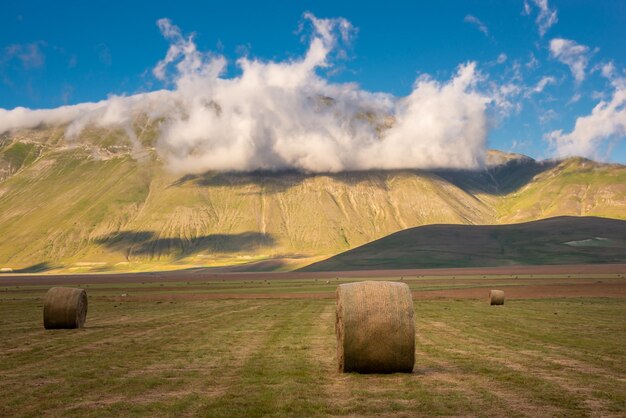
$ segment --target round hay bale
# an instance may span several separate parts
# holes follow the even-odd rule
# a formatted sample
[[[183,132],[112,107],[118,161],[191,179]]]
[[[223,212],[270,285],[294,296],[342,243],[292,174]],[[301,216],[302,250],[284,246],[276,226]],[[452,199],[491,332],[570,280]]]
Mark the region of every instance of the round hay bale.
[[[61,329],[66,328],[70,329],[83,327],[86,319],[88,304],[87,295],[84,289],[60,287],[53,287],[48,291],[44,300],[44,310],[43,312],[45,329]]]
[[[500,290],[490,290],[489,294],[490,304],[491,305],[503,305],[504,303],[504,291]]]
[[[411,291],[406,283],[366,281],[339,285],[337,290],[336,326],[338,367],[340,372],[382,373],[405,372],[409,373],[413,371],[415,354],[415,334],[414,311]]]

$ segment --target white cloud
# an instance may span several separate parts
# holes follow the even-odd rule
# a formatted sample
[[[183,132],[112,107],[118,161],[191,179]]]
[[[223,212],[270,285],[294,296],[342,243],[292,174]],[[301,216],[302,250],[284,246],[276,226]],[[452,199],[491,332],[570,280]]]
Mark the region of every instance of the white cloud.
[[[489,34],[489,31],[487,27],[481,20],[476,17],[472,15],[469,14],[465,16],[464,21],[468,23],[470,23],[476,26],[476,28],[486,36],[490,35]]]
[[[475,64],[470,63],[460,67],[455,77],[447,83],[439,83],[427,78],[419,78],[411,95],[399,101],[396,110],[397,123],[381,141],[374,141],[362,150],[362,169],[374,164],[380,168],[392,168],[409,167],[413,164],[418,167],[452,167],[461,168],[480,167],[484,162],[486,145],[487,121],[485,110],[490,99],[471,90],[477,79]]]
[[[544,76],[539,80],[535,86],[527,90],[525,94],[525,97],[529,97],[534,94],[538,94],[543,92],[543,91],[548,85],[552,84],[556,84],[556,80],[554,77],[550,76]]]
[[[514,139],[513,141],[512,139],[511,145],[508,152],[516,152],[521,153],[526,152],[531,149],[532,145],[533,145],[532,141],[528,140],[518,140]]]
[[[500,64],[505,63],[507,59],[507,55],[504,53],[500,53],[497,58],[497,63]]]
[[[607,97],[607,93],[603,91],[599,91],[595,90],[593,92],[592,90],[590,97],[594,100],[605,100]]]
[[[576,92],[570,99],[567,103],[569,105],[577,103],[582,99],[582,95],[578,92]]]
[[[548,4],[548,0],[531,0],[538,9],[538,13],[535,21],[537,25],[540,36],[543,37],[550,27],[554,25],[558,20],[557,13],[556,9],[550,9]],[[524,0],[524,9],[523,14],[527,15],[531,15],[532,8],[528,0]]]
[[[602,76],[608,79],[613,79],[615,76],[616,71],[614,63],[612,61],[605,64],[601,66],[601,72]]]
[[[585,71],[588,64],[590,51],[587,46],[578,44],[574,41],[560,38],[555,38],[550,41],[550,50],[553,57],[568,66],[577,83],[582,82],[586,76]]]
[[[524,64],[526,68],[532,70],[538,67],[539,67],[539,62],[533,53],[531,51],[529,61]]]
[[[72,85],[65,84],[62,89],[61,95],[61,99],[64,104],[68,103],[70,99],[74,89]]]
[[[553,120],[557,119],[559,117],[558,116],[557,112],[552,109],[547,109],[549,110],[543,111],[541,112],[539,116],[539,120],[542,125],[544,125]]]
[[[521,111],[522,107],[521,102],[517,101],[516,100],[523,91],[523,87],[519,84],[512,82],[501,84],[491,83],[491,91],[490,96],[492,99],[498,113],[500,119],[504,119],[514,112],[517,113]]]
[[[368,92],[351,83],[339,84],[330,82],[317,73],[332,66],[332,59],[350,38],[353,28],[346,19],[320,19],[306,13],[305,18],[313,28],[305,56],[278,62],[241,57],[236,61],[242,75],[230,78],[222,77],[227,64],[223,56],[198,51],[192,37],[186,37],[167,19],[159,20],[158,26],[170,45],[166,55],[153,69],[154,76],[170,85],[172,89],[124,97],[114,96],[100,102],[42,110],[17,109],[0,111],[0,132],[41,125],[67,125],[66,136],[74,139],[87,125],[123,127],[138,147],[130,124],[139,112],[163,119],[156,147],[157,151],[171,169],[177,172],[196,173],[212,170],[246,171],[263,169],[274,170],[290,168],[314,172],[334,172],[346,170],[409,168],[479,168],[485,163],[488,106],[492,103],[499,109],[499,97],[480,93],[477,86],[481,79],[474,63],[463,64],[448,82],[439,82],[427,76],[419,77],[408,97],[399,98],[386,94]],[[497,93],[505,96],[511,92],[504,88]]]
[[[626,135],[626,79],[621,78],[613,81],[614,90],[610,101],[600,101],[593,109],[591,114],[577,118],[574,128],[571,132],[565,133],[561,130],[554,131],[546,135],[554,150],[554,155],[558,157],[580,156],[598,159],[603,159],[608,156],[602,154],[602,147],[608,145],[615,141],[623,140]]]
[[[68,125],[66,129],[66,136],[71,139],[76,137],[86,126],[93,125],[101,127],[108,127],[130,125],[134,116],[141,113],[156,117],[163,115],[174,109],[176,104],[172,92],[162,90],[149,93],[133,95],[128,97],[118,96],[112,96],[108,99],[93,103],[89,102],[75,105],[63,106],[53,109],[40,109],[34,110],[22,107],[18,107],[12,110],[0,109],[0,133],[16,130],[33,128],[43,125],[55,126],[62,125]]]
[[[23,44],[16,44],[5,47],[0,59],[0,64],[11,61],[12,59],[16,59],[20,61],[24,69],[28,70],[41,67],[45,64],[45,56],[42,49],[46,42],[38,41],[33,43]]]

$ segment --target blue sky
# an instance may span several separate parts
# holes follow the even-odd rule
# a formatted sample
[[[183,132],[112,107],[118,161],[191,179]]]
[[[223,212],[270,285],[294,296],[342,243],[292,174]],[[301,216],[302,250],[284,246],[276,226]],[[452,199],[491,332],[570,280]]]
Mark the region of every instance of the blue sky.
[[[304,55],[308,46],[298,28],[303,22],[303,13],[309,11],[319,18],[344,17],[357,29],[346,51],[347,57],[335,63],[332,70],[319,69],[329,81],[336,82],[357,82],[364,90],[405,96],[411,93],[416,77],[424,73],[444,82],[454,76],[459,65],[473,61],[484,80],[482,86],[509,86],[518,90],[506,96],[507,105],[493,110],[487,139],[489,148],[520,152],[539,158],[550,157],[553,153],[545,136],[562,129],[563,136],[573,132],[577,118],[587,116],[603,100],[609,104],[626,76],[626,2],[617,0],[589,1],[572,0],[564,1],[400,1],[372,2],[352,1],[214,2],[116,1],[102,2],[2,1],[0,20],[0,108],[11,109],[20,106],[35,109],[102,100],[111,95],[128,95],[169,87],[151,73],[155,64],[164,57],[169,46],[156,25],[157,19],[168,18],[185,33],[194,33],[198,49],[224,55],[230,62],[224,77],[238,76],[240,70],[232,63],[242,54],[262,60],[284,61]],[[593,142],[598,151],[592,156],[626,164],[623,102],[613,102],[618,107],[604,119],[588,123],[613,123],[614,129]],[[585,141],[591,134],[588,129],[568,138],[572,141]]]

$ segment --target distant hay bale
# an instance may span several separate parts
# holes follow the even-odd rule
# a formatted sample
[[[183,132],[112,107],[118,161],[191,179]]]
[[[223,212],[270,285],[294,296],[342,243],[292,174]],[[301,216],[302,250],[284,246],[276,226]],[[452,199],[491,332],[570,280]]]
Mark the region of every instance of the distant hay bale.
[[[415,334],[414,311],[411,293],[407,283],[366,281],[339,285],[337,289],[336,327],[337,343],[337,355],[339,371],[344,372],[379,373],[412,372],[414,366],[415,346]]]
[[[53,287],[47,293],[44,302],[44,329],[81,328],[85,323],[88,305],[87,295],[84,289],[60,287]]]
[[[490,290],[489,294],[490,304],[491,305],[503,305],[504,303],[504,291],[500,290]]]

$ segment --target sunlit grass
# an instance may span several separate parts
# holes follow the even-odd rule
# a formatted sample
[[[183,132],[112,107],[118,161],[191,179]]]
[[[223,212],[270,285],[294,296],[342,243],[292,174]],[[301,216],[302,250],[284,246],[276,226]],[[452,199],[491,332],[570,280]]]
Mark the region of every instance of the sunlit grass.
[[[42,301],[46,287],[0,289],[0,415],[39,415],[104,416],[127,414],[231,416],[391,415],[501,415],[620,416],[626,411],[626,301],[618,298],[525,299],[509,300],[503,307],[491,307],[483,300],[416,300],[416,364],[413,374],[375,375],[341,374],[336,371],[334,324],[334,300],[234,300],[126,301],[115,296],[123,293],[144,295],[161,286],[153,284],[120,286],[104,285],[89,286],[90,304],[86,329],[47,331],[42,328]],[[171,283],[163,285],[186,292],[209,291],[211,286],[255,292],[282,285],[284,289],[334,289],[336,284],[311,280],[298,282],[185,284]],[[415,278],[414,287],[426,278]]]

